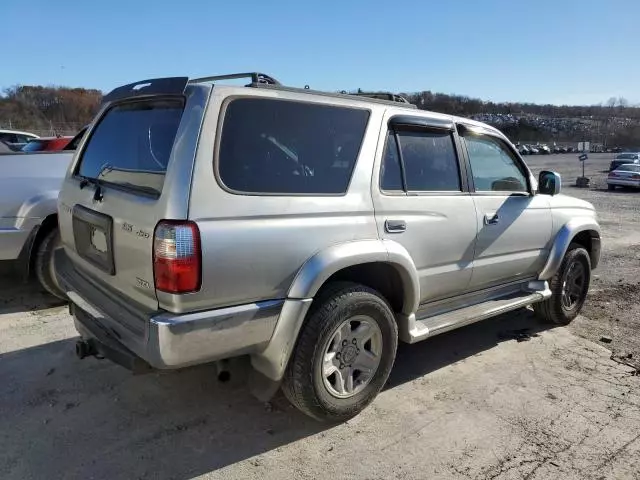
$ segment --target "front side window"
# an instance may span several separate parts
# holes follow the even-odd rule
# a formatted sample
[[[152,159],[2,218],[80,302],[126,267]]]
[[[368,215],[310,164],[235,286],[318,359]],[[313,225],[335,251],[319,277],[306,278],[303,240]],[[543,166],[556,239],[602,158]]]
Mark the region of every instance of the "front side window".
[[[227,107],[221,134],[218,158],[218,170],[220,179],[225,186],[237,192],[260,194],[344,194],[347,190],[361,146],[369,116],[368,110],[262,98],[240,98],[232,101]]]
[[[460,173],[452,133],[448,131],[420,131],[409,130],[397,132],[402,159],[405,171],[406,185],[407,191],[461,191]]]
[[[468,153],[475,189],[477,191],[522,192],[527,192],[527,180],[511,153],[497,140],[484,136],[468,135],[464,137]]]

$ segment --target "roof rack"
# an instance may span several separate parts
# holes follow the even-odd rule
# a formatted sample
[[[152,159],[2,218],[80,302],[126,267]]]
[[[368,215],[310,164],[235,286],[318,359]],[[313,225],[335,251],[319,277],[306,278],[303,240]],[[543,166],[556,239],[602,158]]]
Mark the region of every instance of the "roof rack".
[[[242,73],[222,75],[211,76],[192,79],[189,79],[189,83],[209,82],[213,81],[234,79],[247,78],[251,78],[252,84],[259,85],[281,85],[281,83],[272,77],[263,73],[257,72],[249,72],[247,73]]]
[[[349,93],[344,91],[340,93],[346,93],[352,95],[361,96],[371,98],[387,100],[396,102],[409,104],[408,100],[404,97],[400,95],[394,94],[390,92],[364,92],[359,90],[358,92],[354,93]]]
[[[266,74],[258,72],[228,74],[189,79],[189,83],[214,82],[220,80],[247,78],[251,78],[251,84],[246,86],[253,87],[267,88],[295,92],[342,98],[365,97],[372,102],[388,104],[416,109],[417,107],[411,103],[403,96],[388,92],[364,92],[360,89],[356,92],[350,93],[344,90],[338,93],[327,92],[310,89],[308,85],[303,88],[289,87],[283,85],[274,78]]]

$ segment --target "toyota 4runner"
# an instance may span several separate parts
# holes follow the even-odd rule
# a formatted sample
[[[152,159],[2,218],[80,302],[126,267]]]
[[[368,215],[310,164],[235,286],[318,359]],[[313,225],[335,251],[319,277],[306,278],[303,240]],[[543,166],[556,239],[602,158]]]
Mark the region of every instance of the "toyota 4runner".
[[[255,73],[193,79],[179,77],[148,80],[120,87],[110,93],[75,155],[58,198],[58,217],[63,247],[55,253],[55,270],[82,339],[76,344],[79,356],[100,355],[139,372],[148,368],[169,369],[248,355],[263,393],[281,388],[293,405],[317,419],[344,420],[357,414],[372,401],[384,385],[393,366],[398,340],[411,343],[530,304],[543,321],[567,325],[581,310],[600,254],[600,230],[591,204],[559,194],[561,177],[545,170],[536,181],[510,141],[496,129],[473,120],[419,110],[392,94],[337,94],[285,87],[267,75]],[[251,78],[247,86],[224,85],[226,79]]]

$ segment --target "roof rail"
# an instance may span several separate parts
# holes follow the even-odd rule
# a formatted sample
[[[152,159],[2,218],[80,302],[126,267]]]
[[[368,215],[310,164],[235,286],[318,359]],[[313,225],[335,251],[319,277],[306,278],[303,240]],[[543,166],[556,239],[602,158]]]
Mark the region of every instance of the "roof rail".
[[[209,82],[213,81],[233,79],[247,78],[251,79],[252,84],[258,84],[281,85],[281,83],[272,77],[266,74],[258,72],[248,72],[246,73],[242,73],[222,75],[211,76],[192,79],[189,79],[189,83]]]
[[[245,73],[240,73],[220,75],[189,79],[189,83],[214,82],[220,80],[247,78],[251,78],[251,84],[246,86],[253,87],[270,88],[279,90],[335,97],[339,97],[346,98],[355,96],[358,97],[367,97],[373,102],[398,105],[415,109],[417,107],[409,102],[407,99],[400,95],[388,92],[364,92],[360,89],[356,92],[351,92],[343,91],[336,93],[313,90],[306,86],[302,88],[291,87],[283,85],[278,81],[272,77],[266,74],[258,72],[249,72]]]
[[[354,93],[348,93],[351,95],[361,96],[366,97],[385,100],[388,100],[401,103],[410,103],[405,97],[389,92],[364,92],[359,90],[358,92]]]

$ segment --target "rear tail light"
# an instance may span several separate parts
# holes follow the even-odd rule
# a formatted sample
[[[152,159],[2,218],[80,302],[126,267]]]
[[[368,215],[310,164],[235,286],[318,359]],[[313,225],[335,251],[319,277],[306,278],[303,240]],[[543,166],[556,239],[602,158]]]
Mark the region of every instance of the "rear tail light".
[[[635,180],[640,180],[640,174],[633,174],[631,178]]]
[[[193,292],[199,290],[201,283],[201,252],[199,231],[197,225],[191,222],[160,221],[156,227],[154,237],[153,259],[155,288],[160,291],[179,294]]]

